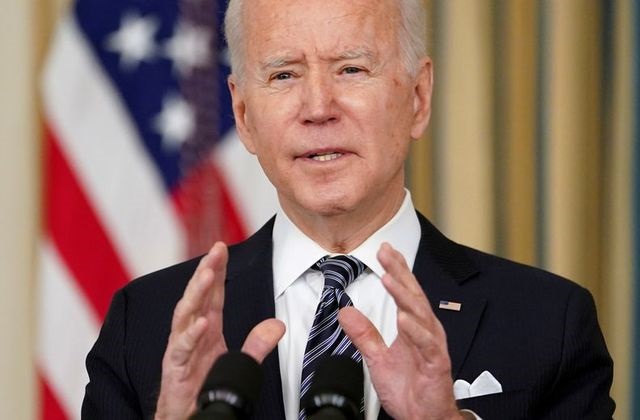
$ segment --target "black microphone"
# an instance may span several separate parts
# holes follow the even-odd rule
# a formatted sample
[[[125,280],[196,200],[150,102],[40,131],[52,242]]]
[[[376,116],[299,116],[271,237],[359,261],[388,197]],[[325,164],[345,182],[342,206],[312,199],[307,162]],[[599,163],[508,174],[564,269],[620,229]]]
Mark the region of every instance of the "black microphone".
[[[363,420],[363,414],[360,409],[364,394],[364,373],[361,365],[346,355],[327,357],[319,362],[309,391],[305,397],[303,404],[308,420]]]
[[[190,420],[205,420],[209,419],[224,420],[236,420],[249,419],[257,402],[262,382],[262,371],[258,362],[250,356],[241,352],[229,352],[220,356],[211,369],[201,389],[198,399],[198,411]]]

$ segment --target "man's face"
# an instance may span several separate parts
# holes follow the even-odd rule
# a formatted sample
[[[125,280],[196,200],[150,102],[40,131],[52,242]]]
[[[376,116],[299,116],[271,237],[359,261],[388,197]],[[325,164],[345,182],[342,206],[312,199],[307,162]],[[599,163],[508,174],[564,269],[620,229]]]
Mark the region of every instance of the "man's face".
[[[303,216],[329,216],[355,211],[379,211],[388,202],[402,197],[404,163],[411,139],[419,138],[427,125],[430,109],[431,79],[431,63],[425,59],[416,78],[410,76],[403,66],[396,31],[399,16],[393,0],[250,0],[244,20],[246,70],[242,81],[230,80],[237,126],[247,150],[256,154],[265,172],[278,191],[280,202],[285,210]]]

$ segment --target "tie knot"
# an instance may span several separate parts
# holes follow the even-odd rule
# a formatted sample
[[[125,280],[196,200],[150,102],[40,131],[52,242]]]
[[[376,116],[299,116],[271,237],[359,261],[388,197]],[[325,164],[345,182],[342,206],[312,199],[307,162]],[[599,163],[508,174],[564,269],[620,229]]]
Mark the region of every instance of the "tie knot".
[[[320,259],[316,264],[317,268],[323,273],[325,280],[325,288],[328,287],[343,290],[356,278],[363,272],[366,267],[361,261],[354,257],[349,255],[336,255],[338,256],[330,257],[326,256]]]

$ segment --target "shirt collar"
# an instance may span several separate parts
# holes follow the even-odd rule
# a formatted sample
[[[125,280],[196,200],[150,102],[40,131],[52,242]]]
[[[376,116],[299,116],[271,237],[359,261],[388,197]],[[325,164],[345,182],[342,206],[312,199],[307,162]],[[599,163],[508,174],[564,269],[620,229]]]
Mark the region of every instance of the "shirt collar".
[[[273,230],[273,254],[274,298],[278,297],[298,278],[323,256],[331,253],[324,249],[301,231],[287,216],[284,211],[280,208],[277,213]],[[384,225],[349,254],[361,260],[373,272],[380,278],[385,273],[376,256],[382,242],[388,242],[405,257],[409,266],[413,266],[417,252],[421,233],[420,225],[412,201],[410,192],[405,189],[405,196],[402,204],[396,214]]]

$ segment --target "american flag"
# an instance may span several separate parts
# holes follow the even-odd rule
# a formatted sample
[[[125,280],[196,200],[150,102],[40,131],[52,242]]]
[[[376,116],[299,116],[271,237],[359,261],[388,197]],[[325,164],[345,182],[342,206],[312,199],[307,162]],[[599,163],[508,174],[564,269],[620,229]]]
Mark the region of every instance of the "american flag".
[[[226,79],[230,70],[221,29],[226,0],[77,0],[58,26],[44,68],[42,85],[45,126],[43,169],[43,231],[39,257],[39,302],[37,359],[41,397],[41,418],[54,419],[78,418],[87,377],[84,367],[84,358],[96,338],[114,291],[131,279],[206,250],[217,239],[236,243],[265,222],[275,209],[276,197],[254,158],[244,150],[235,133]]]

